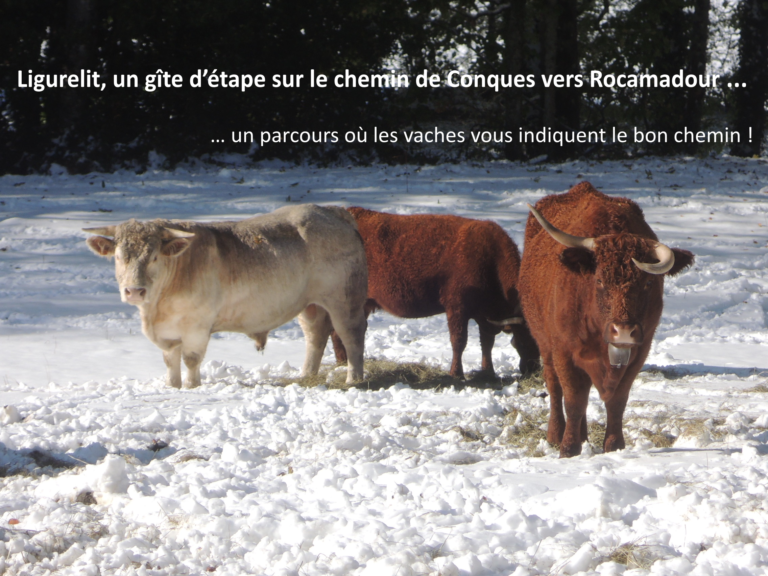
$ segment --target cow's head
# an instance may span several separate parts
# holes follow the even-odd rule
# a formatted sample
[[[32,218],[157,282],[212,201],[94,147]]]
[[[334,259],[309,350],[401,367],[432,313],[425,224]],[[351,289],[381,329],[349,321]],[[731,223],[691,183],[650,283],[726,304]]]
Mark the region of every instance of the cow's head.
[[[545,230],[558,242],[568,247],[560,254],[560,262],[570,269],[588,275],[593,282],[594,300],[599,319],[595,319],[601,327],[603,339],[607,345],[609,361],[613,367],[622,367],[629,363],[632,348],[641,345],[647,336],[643,328],[650,316],[657,316],[652,324],[654,329],[662,308],[663,280],[664,275],[675,275],[693,263],[694,257],[692,253],[681,249],[672,249],[657,241],[629,233],[622,233],[589,238],[573,236],[558,229],[549,223],[536,209],[529,205],[533,214]]]
[[[99,235],[89,237],[86,241],[89,248],[99,256],[115,258],[115,271],[122,301],[130,304],[141,305],[154,300],[153,287],[163,283],[173,266],[173,260],[182,254],[191,243],[195,233],[172,229],[155,222],[142,223],[133,219],[120,225],[94,228],[87,228],[82,230]]]

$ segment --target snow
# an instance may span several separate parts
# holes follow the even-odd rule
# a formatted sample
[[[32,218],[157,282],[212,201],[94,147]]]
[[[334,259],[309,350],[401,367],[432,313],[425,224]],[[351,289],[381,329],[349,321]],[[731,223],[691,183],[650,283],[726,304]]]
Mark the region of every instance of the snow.
[[[766,160],[723,157],[602,162],[327,168],[264,163],[254,170],[229,157],[219,166],[191,163],[169,172],[72,175],[55,167],[49,175],[0,177],[0,422],[0,574],[185,574],[522,576],[540,574],[768,574],[768,363],[765,356],[768,273]],[[240,334],[215,335],[208,350],[200,389],[178,391],[165,386],[161,353],[141,335],[137,310],[120,302],[111,264],[87,251],[83,227],[156,217],[220,220],[267,212],[292,201],[364,206],[399,213],[449,213],[497,220],[521,247],[528,203],[582,181],[638,201],[662,242],[694,251],[697,265],[665,283],[665,309],[645,371],[636,379],[625,417],[626,450],[603,455],[598,446],[585,445],[583,455],[566,461],[536,435],[545,425],[549,400],[512,382],[518,357],[505,338],[497,338],[493,362],[507,381],[499,390],[469,386],[422,390],[399,384],[378,390],[306,388],[279,379],[296,375],[305,351],[301,331],[295,321],[273,332],[263,356]],[[377,313],[371,317],[366,340],[366,357],[448,367],[451,354],[444,316],[408,321]],[[464,356],[466,370],[479,369],[480,351],[476,327]],[[605,409],[593,390],[588,421],[605,424]],[[534,432],[530,445],[517,440],[527,425]]]

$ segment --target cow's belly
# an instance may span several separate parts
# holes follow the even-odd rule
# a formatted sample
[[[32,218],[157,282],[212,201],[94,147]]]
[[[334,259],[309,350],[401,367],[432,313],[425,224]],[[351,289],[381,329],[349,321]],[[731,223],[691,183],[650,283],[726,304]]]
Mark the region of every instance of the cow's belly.
[[[191,335],[226,331],[250,334],[267,332],[292,320],[308,305],[316,300],[312,286],[317,283],[310,282],[304,274],[288,273],[276,278],[262,278],[262,282],[251,284],[243,283],[222,289],[212,288],[205,293],[185,298],[174,297],[163,301],[146,320],[145,333],[153,341],[162,347],[163,343],[182,340]]]
[[[309,304],[309,296],[304,291],[292,290],[286,288],[267,294],[262,291],[256,292],[248,290],[240,290],[230,294],[222,303],[211,328],[211,332],[229,331],[249,334],[265,332],[278,327],[292,320]]]
[[[422,318],[444,313],[445,309],[437,302],[426,302],[397,300],[393,300],[383,303],[376,299],[376,306],[395,316],[403,318]]]
[[[277,309],[269,307],[260,307],[256,310],[229,307],[221,311],[212,326],[211,332],[236,332],[248,334],[266,332],[285,324],[293,319],[308,305],[304,302],[300,303],[294,302],[290,308],[283,308]]]
[[[376,306],[395,316],[403,318],[421,318],[444,313],[445,309],[440,301],[440,286],[435,284],[422,281],[417,278],[403,278],[393,275],[389,276],[380,274],[372,277],[369,281],[368,297],[376,302]]]

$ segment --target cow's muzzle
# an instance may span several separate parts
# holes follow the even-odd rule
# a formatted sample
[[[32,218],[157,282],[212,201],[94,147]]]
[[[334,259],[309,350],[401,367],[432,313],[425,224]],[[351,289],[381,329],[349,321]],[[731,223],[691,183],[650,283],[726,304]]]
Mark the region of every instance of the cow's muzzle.
[[[642,327],[637,324],[609,322],[604,331],[604,338],[605,342],[616,345],[618,347],[630,347],[636,345],[642,344],[643,340],[643,334]]]
[[[147,292],[146,288],[137,286],[127,287],[123,288],[122,293],[123,300],[127,303],[137,305],[143,303]]]

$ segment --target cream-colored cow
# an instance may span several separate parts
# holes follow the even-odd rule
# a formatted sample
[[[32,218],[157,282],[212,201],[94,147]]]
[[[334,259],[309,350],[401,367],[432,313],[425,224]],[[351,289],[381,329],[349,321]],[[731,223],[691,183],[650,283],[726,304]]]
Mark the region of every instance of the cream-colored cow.
[[[245,333],[255,340],[258,350],[264,347],[268,332],[298,316],[306,339],[306,356],[301,375],[316,375],[331,330],[336,329],[349,353],[347,383],[358,381],[363,378],[363,354],[366,320],[364,312],[367,290],[367,270],[364,248],[353,217],[342,208],[302,205],[281,208],[271,213],[236,222],[202,223],[161,220],[142,222],[131,220],[122,224],[84,230],[98,235],[87,238],[88,247],[99,256],[113,257],[122,301],[139,307],[144,334],[163,351],[169,385],[180,389],[182,383],[180,362],[182,358],[188,369],[185,387],[200,386],[199,368],[212,333],[222,331]]]

